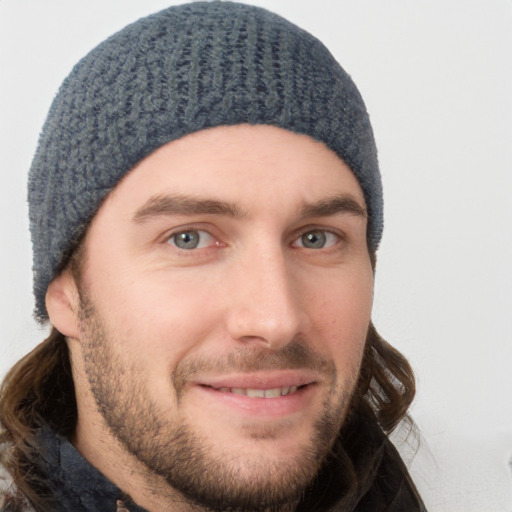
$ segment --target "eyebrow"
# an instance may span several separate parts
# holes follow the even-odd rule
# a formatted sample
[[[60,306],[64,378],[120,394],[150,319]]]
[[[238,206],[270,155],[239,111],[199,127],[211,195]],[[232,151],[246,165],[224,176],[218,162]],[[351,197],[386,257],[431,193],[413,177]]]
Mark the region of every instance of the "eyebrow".
[[[141,206],[135,213],[132,220],[136,223],[143,223],[155,217],[177,215],[220,215],[235,218],[243,218],[249,215],[237,205],[233,203],[212,199],[206,199],[182,195],[157,195],[152,197]],[[300,210],[299,214],[300,218],[315,217],[325,217],[343,213],[366,217],[366,211],[352,195],[342,194],[330,198],[324,199],[312,204],[306,204]]]
[[[367,216],[366,208],[360,205],[356,198],[349,194],[341,194],[330,198],[324,199],[312,204],[308,204],[303,207],[300,213],[301,217],[325,217],[343,213],[348,214],[365,217]]]
[[[160,216],[181,215],[199,215],[203,214],[216,215],[221,215],[236,218],[242,218],[248,216],[245,212],[235,204],[212,199],[204,199],[181,195],[158,195],[151,198],[140,208],[135,213],[132,220],[137,223],[142,223],[152,218]]]

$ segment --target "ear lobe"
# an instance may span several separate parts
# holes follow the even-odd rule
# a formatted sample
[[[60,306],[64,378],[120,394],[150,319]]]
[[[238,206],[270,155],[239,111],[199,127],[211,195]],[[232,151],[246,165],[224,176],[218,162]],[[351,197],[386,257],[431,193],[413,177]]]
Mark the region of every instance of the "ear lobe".
[[[67,269],[53,279],[48,287],[45,299],[48,313],[51,324],[60,332],[67,337],[75,338],[79,338],[79,324],[78,320],[79,302],[79,295],[75,280]]]

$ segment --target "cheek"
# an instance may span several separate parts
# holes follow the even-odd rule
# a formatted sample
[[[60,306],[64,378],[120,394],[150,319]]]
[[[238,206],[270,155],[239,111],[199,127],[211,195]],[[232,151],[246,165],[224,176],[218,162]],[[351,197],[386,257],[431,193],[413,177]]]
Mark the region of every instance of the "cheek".
[[[131,383],[127,389],[134,389],[136,385],[143,389],[146,397],[156,406],[163,406],[162,414],[168,414],[170,410],[166,409],[169,405],[176,402],[172,381],[172,373],[178,363],[200,347],[206,335],[207,329],[205,318],[209,313],[207,309],[209,302],[196,289],[194,293],[182,283],[146,279],[139,275],[136,279],[128,279],[126,275],[116,281],[116,285],[107,291],[103,288],[98,290],[101,294],[101,301],[98,295],[93,300],[98,315],[103,325],[106,338],[105,342],[111,344],[112,360],[119,369],[119,376]]]
[[[365,269],[357,270],[344,272],[325,281],[321,291],[315,291],[309,301],[309,314],[319,339],[322,339],[333,359],[338,360],[341,366],[351,367],[358,365],[363,351],[371,316],[373,297],[373,273]]]
[[[199,279],[189,273],[173,274],[147,272],[149,274],[124,272],[107,291],[99,290],[102,294],[101,301],[96,299],[95,303],[101,306],[108,323],[129,346],[138,349],[141,361],[150,361],[154,364],[171,366],[193,348],[211,330],[215,315],[214,311],[215,303],[211,290]]]

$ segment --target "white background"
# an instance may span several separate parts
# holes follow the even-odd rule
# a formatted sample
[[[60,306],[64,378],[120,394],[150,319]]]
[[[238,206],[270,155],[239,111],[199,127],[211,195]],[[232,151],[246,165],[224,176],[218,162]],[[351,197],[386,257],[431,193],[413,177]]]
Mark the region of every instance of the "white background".
[[[411,470],[431,512],[512,512],[512,270],[512,2],[508,0],[256,0],[256,4],[271,8],[319,37],[354,78],[366,101],[376,133],[385,190],[385,230],[378,260],[374,320],[381,333],[410,359],[418,377],[418,395],[412,413],[422,433],[421,444]],[[43,338],[45,333],[32,322],[31,261],[26,205],[26,176],[42,123],[57,88],[77,60],[107,36],[135,19],[176,2],[165,0],[89,0],[83,3],[66,0],[0,0],[0,376],[11,364]],[[401,449],[409,457],[405,444]]]

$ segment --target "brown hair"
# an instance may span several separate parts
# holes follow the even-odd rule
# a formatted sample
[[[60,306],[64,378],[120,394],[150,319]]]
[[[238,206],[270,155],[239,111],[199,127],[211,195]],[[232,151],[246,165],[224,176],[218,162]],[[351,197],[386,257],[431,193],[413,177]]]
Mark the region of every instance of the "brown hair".
[[[16,489],[16,496],[9,497],[16,510],[27,499],[38,510],[44,510],[45,496],[49,491],[43,489],[44,485],[33,472],[31,461],[37,452],[34,439],[34,432],[43,425],[48,425],[57,432],[69,436],[75,428],[77,412],[67,344],[64,336],[53,327],[49,337],[14,365],[7,374],[0,389],[0,424],[2,428],[0,435],[1,450],[0,461],[11,475]]]

